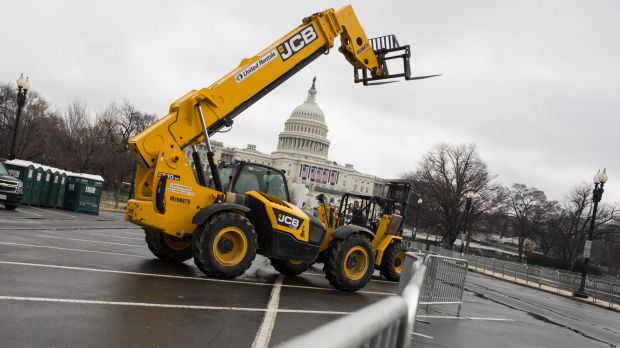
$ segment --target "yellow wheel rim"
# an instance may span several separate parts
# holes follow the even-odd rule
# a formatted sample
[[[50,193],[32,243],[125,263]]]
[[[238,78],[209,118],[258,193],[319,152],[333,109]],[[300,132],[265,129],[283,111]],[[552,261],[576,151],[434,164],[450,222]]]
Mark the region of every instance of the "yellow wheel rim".
[[[369,260],[368,253],[365,248],[359,246],[355,246],[348,251],[344,260],[344,272],[347,278],[355,281],[361,279],[366,273],[368,269],[369,264]]]
[[[248,242],[244,232],[240,229],[235,227],[227,227],[218,232],[213,241],[213,254],[217,262],[225,266],[234,266],[240,263],[246,255],[248,248]]]
[[[397,255],[396,255],[394,263],[394,271],[399,274],[401,273],[402,267],[404,262],[404,258],[405,252],[400,251]]]
[[[189,243],[182,240],[178,238],[171,236],[167,234],[164,234],[163,238],[164,242],[170,249],[178,251],[184,250],[188,248],[190,246]]]
[[[304,262],[301,260],[288,260],[288,262],[292,265],[300,265]]]

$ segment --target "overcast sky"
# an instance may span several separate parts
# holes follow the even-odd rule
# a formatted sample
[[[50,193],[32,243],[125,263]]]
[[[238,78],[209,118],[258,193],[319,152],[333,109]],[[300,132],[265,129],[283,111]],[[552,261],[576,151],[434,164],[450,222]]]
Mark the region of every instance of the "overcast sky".
[[[340,163],[352,163],[361,171],[390,179],[415,168],[424,153],[437,143],[477,143],[480,153],[499,182],[508,185],[518,181],[545,191],[550,199],[561,200],[572,185],[590,180],[598,168],[607,167],[610,177],[603,200],[620,202],[620,126],[620,1],[494,1],[355,1],[351,2],[369,38],[394,33],[401,44],[412,44],[414,75],[444,74],[432,79],[371,87],[352,83],[352,69],[335,49],[315,61],[235,119],[234,131],[216,136],[228,146],[244,147],[249,142],[268,154],[277,148],[277,136],[293,108],[304,101],[313,76],[317,76],[318,103],[326,115],[331,145],[329,158]],[[165,116],[169,104],[190,90],[207,86],[237,66],[242,58],[254,55],[299,24],[303,17],[330,7],[338,8],[347,3],[330,1],[56,1],[0,0],[0,81],[14,81],[22,71],[30,76],[33,88],[61,109],[76,98],[98,111],[111,102],[127,99],[143,111]]]

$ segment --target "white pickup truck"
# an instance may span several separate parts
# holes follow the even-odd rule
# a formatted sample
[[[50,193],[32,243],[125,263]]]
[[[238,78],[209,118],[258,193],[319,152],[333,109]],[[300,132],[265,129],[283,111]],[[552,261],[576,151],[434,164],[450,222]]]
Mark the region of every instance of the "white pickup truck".
[[[23,184],[20,180],[13,177],[9,175],[6,168],[4,164],[0,163],[0,203],[5,205],[7,210],[14,210],[20,204],[23,192]]]

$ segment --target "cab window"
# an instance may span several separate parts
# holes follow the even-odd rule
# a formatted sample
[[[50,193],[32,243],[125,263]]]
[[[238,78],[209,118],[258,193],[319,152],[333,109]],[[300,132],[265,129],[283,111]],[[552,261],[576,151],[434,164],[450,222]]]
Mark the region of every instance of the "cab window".
[[[288,195],[286,191],[286,186],[280,173],[274,173],[271,170],[272,173],[268,173],[264,175],[263,180],[266,186],[265,188],[265,192],[276,196],[288,202]]]
[[[257,191],[261,191],[261,185],[259,184],[257,176],[253,173],[248,171],[244,169],[240,174],[235,185],[233,192],[237,193],[242,194],[246,192],[255,190]]]
[[[285,181],[282,173],[273,169],[255,165],[244,165],[241,169],[241,171],[234,185],[233,192],[241,194],[250,191],[256,191],[271,194],[280,198],[286,201],[289,201],[289,197]]]
[[[237,167],[219,167],[218,170],[220,177],[221,182],[222,184],[222,188],[224,191],[228,191],[230,183],[230,182],[235,176],[237,171]],[[212,185],[209,186],[212,187]]]

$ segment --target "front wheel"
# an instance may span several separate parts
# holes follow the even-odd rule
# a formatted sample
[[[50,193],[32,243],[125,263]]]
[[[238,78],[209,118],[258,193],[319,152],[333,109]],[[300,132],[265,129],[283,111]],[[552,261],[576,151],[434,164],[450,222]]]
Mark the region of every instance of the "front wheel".
[[[400,280],[400,276],[404,262],[405,251],[407,251],[405,246],[400,240],[396,240],[391,243],[388,246],[385,250],[382,259],[380,267],[380,273],[388,280],[396,282]]]
[[[11,211],[16,209],[17,207],[17,205],[5,204],[5,208],[8,210],[12,210]]]
[[[369,281],[374,269],[375,254],[371,244],[367,238],[358,234],[354,234],[343,240],[337,239],[332,242],[327,252],[324,267],[326,277],[332,286],[337,289],[347,291],[355,291],[365,286]]]
[[[168,262],[179,263],[189,260],[192,256],[190,243],[170,235],[166,233],[154,230],[145,230],[145,238],[148,248],[154,255],[160,259]]]
[[[291,276],[295,276],[300,274],[306,271],[313,263],[312,261],[300,260],[285,260],[270,258],[270,262],[273,267],[280,273],[284,275]]]
[[[257,239],[254,228],[246,217],[240,214],[231,212],[225,212],[215,216],[206,224],[198,228],[194,234],[192,251],[195,263],[200,270],[208,276],[217,278],[228,279],[236,277],[244,273],[251,265],[256,255],[257,245]]]

